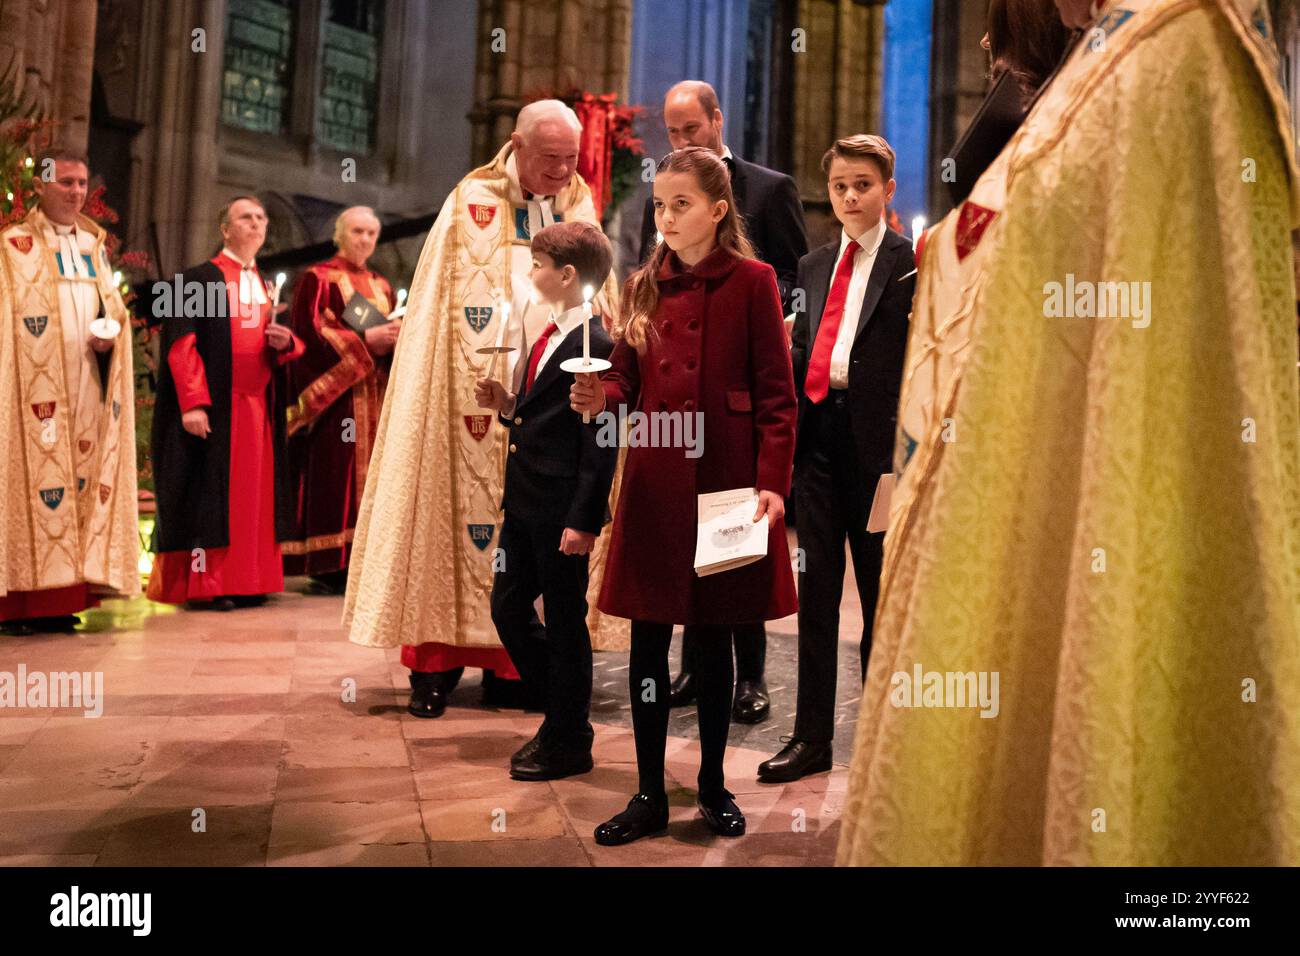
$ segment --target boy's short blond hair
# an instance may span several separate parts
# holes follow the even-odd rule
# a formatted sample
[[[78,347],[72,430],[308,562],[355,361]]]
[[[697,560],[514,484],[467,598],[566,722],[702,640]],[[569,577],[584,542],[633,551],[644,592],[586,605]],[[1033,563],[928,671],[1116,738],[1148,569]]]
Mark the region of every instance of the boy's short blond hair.
[[[877,165],[885,182],[893,179],[896,157],[894,150],[883,137],[873,134],[858,134],[848,137],[838,139],[824,155],[822,161],[823,173],[828,175],[832,161],[837,156],[843,159],[870,159]]]

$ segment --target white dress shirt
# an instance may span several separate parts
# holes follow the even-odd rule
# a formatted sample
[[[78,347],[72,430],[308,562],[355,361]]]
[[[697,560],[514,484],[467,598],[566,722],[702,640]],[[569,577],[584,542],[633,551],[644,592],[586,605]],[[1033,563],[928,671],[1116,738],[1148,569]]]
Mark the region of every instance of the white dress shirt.
[[[99,367],[89,341],[91,324],[100,313],[100,295],[97,280],[93,277],[87,259],[93,257],[95,250],[94,235],[73,225],[62,225],[51,222],[54,232],[54,246],[59,266],[57,288],[60,310],[60,323],[63,340],[65,377],[69,388],[68,398],[73,422],[78,421],[77,409],[84,405],[88,407],[99,401],[100,385]],[[96,271],[104,267],[102,261],[96,265]]]
[[[585,312],[583,305],[567,310],[554,318],[557,328],[550,335],[539,360],[534,381],[539,378],[548,361],[571,331],[581,327]],[[523,388],[530,356],[535,343],[529,346],[528,355],[522,355],[519,365],[523,373],[515,384],[515,399],[510,402],[508,409],[503,409],[501,413],[507,417],[512,415],[517,404],[518,394]]]
[[[239,299],[242,304],[247,305],[255,304],[264,305],[269,303],[269,299],[262,281],[257,273],[255,259],[245,262],[228,248],[224,247],[220,252],[241,266],[240,278]]]
[[[861,248],[855,257],[853,270],[846,296],[844,311],[832,353],[829,372],[829,384],[831,389],[844,389],[848,387],[850,355],[859,325],[862,307],[873,266],[887,226],[883,218],[873,227],[865,231],[856,241]],[[850,243],[854,241],[846,233],[842,233],[842,239],[830,280],[833,286],[835,272]]]

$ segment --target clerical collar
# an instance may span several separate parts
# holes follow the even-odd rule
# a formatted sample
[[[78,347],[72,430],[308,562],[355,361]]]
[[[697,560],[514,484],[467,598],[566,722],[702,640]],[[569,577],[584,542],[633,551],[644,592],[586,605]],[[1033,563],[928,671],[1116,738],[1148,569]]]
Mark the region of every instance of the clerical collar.
[[[842,257],[849,244],[854,241],[863,249],[874,254],[878,249],[883,240],[884,232],[887,227],[883,217],[875,226],[865,231],[855,240],[851,239],[846,231],[842,231],[842,239],[840,247],[840,256]]]
[[[227,247],[223,247],[220,253],[241,266],[241,269],[256,269],[256,261],[255,257],[247,262],[243,260],[235,254]]]
[[[553,318],[561,335],[565,336],[575,328],[579,327],[585,316],[584,306],[580,305],[564,312]]]
[[[51,224],[55,231],[59,235],[74,235],[77,230],[75,223],[67,225],[56,223],[51,220]]]

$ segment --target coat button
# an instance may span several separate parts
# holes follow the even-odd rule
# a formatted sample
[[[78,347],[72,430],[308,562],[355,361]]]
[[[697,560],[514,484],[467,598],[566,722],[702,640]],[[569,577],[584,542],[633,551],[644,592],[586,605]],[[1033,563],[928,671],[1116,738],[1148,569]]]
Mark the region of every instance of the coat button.
[[[670,332],[671,328],[671,321],[663,321],[661,328],[661,332],[666,333]]]
[[[696,367],[696,360],[693,358],[687,360],[686,365],[686,369],[693,371]]]
[[[517,425],[522,425],[522,418],[516,416],[513,421],[514,425],[519,426]]]
[[[659,370],[662,372],[667,373],[671,367],[671,363],[666,360],[662,360],[659,364]]]
[[[660,410],[665,411],[668,409],[668,402],[661,400],[659,404]]]
[[[688,329],[693,331],[697,329],[699,325],[698,320],[692,320],[688,322],[687,327]]]
[[[682,406],[684,410],[689,411],[694,408],[694,401],[689,399],[684,401]]]
[[[517,452],[517,446],[512,443],[509,447],[509,452],[513,454]]]

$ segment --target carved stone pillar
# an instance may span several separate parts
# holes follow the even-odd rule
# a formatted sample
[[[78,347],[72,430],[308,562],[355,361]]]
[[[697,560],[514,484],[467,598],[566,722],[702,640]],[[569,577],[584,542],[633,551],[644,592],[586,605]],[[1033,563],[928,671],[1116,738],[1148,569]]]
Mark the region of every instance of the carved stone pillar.
[[[802,41],[802,53],[797,47],[793,52],[794,65],[793,100],[794,130],[791,173],[805,199],[825,200],[825,182],[820,165],[822,156],[835,139],[852,134],[879,131],[882,72],[881,55],[884,33],[883,5],[852,0],[799,0],[794,25],[802,34],[791,39],[791,43]]]
[[[39,105],[46,118],[54,121],[53,140],[55,144],[78,150],[86,149],[96,26],[96,0],[0,0],[0,69],[9,68],[16,72],[19,90]]]
[[[512,132],[516,113],[533,93],[550,92],[562,95],[576,89],[626,96],[631,37],[631,0],[480,0],[475,99],[469,118],[473,127],[472,156],[476,165],[490,160]]]

